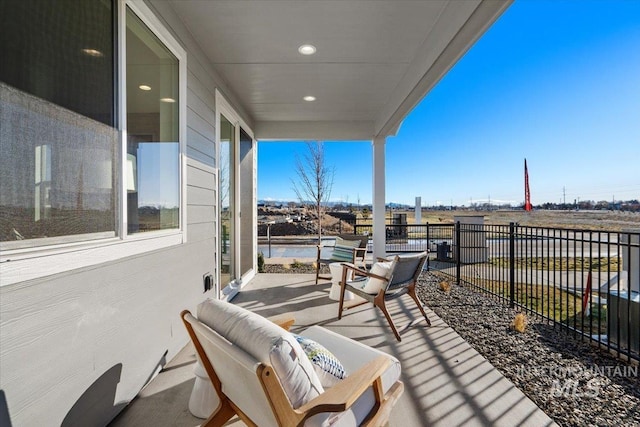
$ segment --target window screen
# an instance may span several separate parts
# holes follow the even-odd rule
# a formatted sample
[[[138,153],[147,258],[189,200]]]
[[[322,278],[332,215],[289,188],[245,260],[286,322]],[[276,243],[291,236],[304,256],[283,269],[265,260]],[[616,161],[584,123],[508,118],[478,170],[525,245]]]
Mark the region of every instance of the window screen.
[[[114,236],[116,232],[116,207],[118,134],[114,126],[114,56],[113,3],[105,0],[5,0],[0,3],[0,151],[0,238],[3,248],[31,246],[52,242]]]

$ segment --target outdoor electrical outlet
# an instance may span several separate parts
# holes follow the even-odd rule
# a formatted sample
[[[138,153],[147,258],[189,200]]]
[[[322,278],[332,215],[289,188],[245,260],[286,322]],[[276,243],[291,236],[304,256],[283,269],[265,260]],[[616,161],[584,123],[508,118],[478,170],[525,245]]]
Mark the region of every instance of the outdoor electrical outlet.
[[[213,287],[213,276],[212,274],[208,272],[203,275],[204,288],[204,292],[206,292],[212,289]]]

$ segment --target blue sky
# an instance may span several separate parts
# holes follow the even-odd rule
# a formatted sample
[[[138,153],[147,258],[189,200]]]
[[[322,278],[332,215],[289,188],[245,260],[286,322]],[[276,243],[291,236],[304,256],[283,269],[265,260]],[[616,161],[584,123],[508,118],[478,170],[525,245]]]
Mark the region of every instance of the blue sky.
[[[413,204],[416,196],[421,196],[423,206],[468,204],[487,200],[523,203],[523,161],[527,158],[532,203],[584,200],[617,200],[640,199],[640,0],[561,1],[517,0],[405,119],[397,135],[386,140],[386,201]],[[325,142],[326,163],[336,169],[330,200],[369,203],[372,199],[372,155],[370,142]],[[258,142],[258,199],[295,200],[291,180],[295,178],[295,155],[305,153],[306,144],[293,142]]]

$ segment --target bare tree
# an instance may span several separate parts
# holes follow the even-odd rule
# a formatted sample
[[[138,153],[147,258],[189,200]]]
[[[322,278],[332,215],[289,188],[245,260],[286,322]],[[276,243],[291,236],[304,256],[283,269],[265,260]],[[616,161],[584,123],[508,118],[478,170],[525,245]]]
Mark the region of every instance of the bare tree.
[[[296,173],[298,178],[298,182],[292,180],[293,185],[293,189],[301,204],[308,202],[312,202],[317,215],[318,227],[318,244],[321,241],[322,231],[321,225],[324,208],[329,199],[332,188],[335,169],[326,165],[323,146],[323,142],[307,142],[308,152],[301,157],[296,154]]]

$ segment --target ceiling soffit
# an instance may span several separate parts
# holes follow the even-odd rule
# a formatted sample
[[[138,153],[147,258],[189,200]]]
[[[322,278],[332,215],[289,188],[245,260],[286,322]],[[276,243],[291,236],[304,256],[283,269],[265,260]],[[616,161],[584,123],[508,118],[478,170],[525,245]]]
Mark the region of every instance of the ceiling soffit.
[[[255,124],[254,131],[258,139],[366,139],[393,134],[410,111],[509,5],[510,1],[488,1],[476,0],[454,1],[426,0],[422,1],[300,0],[220,0],[214,1],[172,0],[171,6],[188,29],[213,67],[233,91]],[[298,46],[309,43],[317,47],[316,55],[304,56],[298,53]],[[314,95],[317,101],[307,102],[301,98],[307,95]]]

